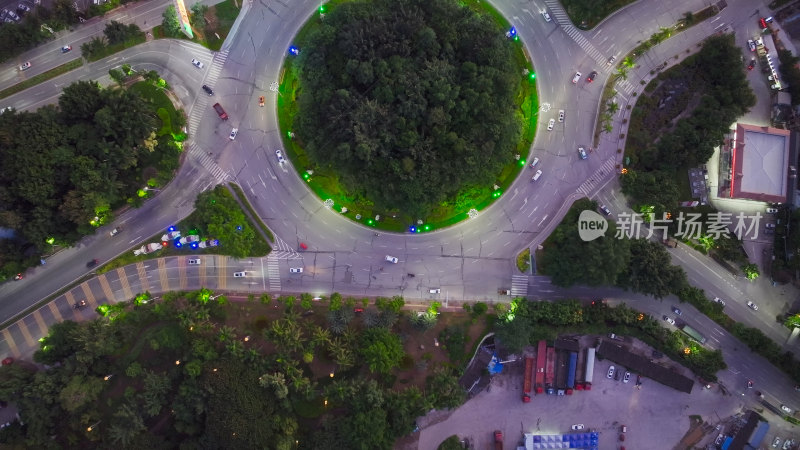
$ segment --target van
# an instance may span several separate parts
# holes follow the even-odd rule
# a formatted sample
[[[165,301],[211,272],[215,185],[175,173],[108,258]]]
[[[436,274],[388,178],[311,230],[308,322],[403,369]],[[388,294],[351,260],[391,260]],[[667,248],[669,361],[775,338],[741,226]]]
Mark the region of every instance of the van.
[[[540,178],[542,174],[542,170],[538,170],[532,178],[531,181],[536,181]]]
[[[222,120],[228,120],[228,115],[219,103],[215,103],[213,106],[214,109]]]

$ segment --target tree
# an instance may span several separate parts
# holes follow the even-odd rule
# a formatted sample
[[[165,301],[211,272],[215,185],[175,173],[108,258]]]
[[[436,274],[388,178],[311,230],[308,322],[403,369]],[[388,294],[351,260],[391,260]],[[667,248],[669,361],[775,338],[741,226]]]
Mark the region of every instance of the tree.
[[[757,264],[749,263],[742,267],[746,278],[751,281],[757,278],[760,274]]]
[[[392,333],[388,329],[382,328],[373,328],[364,331],[361,342],[360,353],[369,367],[371,372],[384,373],[389,373],[393,368],[397,367],[405,354],[402,345],[398,336]]]
[[[343,186],[380,207],[414,215],[447,199],[455,199],[460,189],[473,186],[490,186],[506,165],[513,160],[522,129],[522,119],[515,105],[520,68],[513,62],[512,45],[497,29],[492,20],[448,0],[408,0],[399,9],[394,1],[379,0],[363,4],[357,3],[332,10],[321,24],[310,33],[297,60],[301,89],[297,99],[298,113],[293,127],[313,165],[329,167],[336,171]],[[468,49],[481,48],[480,53]]]
[[[687,285],[686,275],[682,268],[670,264],[671,258],[663,245],[642,239],[633,239],[630,246],[631,259],[627,270],[620,279],[620,284],[635,291],[652,295],[656,298],[662,298],[672,293],[677,293]]]
[[[199,3],[195,3],[191,8],[190,25],[191,23],[192,28],[196,29],[200,31],[204,31],[206,27],[206,22],[205,15],[208,11],[209,7],[206,5]]]
[[[465,400],[465,394],[458,382],[458,377],[454,374],[452,369],[439,368],[434,371],[434,373],[426,378],[426,394],[428,400],[434,408],[455,408],[461,405]]]
[[[164,11],[162,15],[162,26],[164,33],[168,36],[178,36],[181,32],[181,27],[175,7],[173,5],[169,5]]]
[[[147,429],[141,415],[137,410],[135,406],[125,402],[114,415],[114,421],[109,429],[109,434],[112,442],[120,445],[124,448],[129,446],[136,437]]]

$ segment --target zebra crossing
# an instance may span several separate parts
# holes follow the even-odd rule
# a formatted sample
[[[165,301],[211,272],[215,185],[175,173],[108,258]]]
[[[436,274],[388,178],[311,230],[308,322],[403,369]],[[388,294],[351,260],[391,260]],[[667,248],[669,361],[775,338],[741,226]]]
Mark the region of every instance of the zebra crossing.
[[[605,179],[607,174],[614,170],[616,164],[614,158],[608,160],[591,175],[577,190],[580,193],[589,196],[595,192],[595,187]]]
[[[229,181],[233,181],[233,179],[228,172],[224,171],[203,149],[199,147],[196,143],[192,142],[189,146],[189,156],[196,160],[214,177],[218,184]]]
[[[192,109],[188,122],[188,126],[189,134],[192,135],[196,133],[203,115],[208,112],[208,105],[210,101],[210,97],[205,95],[199,95]],[[225,50],[216,53],[208,66],[208,70],[202,84],[213,86],[221,73],[223,67],[228,55],[229,50]]]
[[[275,241],[272,245],[273,249],[269,256],[279,259],[290,259],[295,258],[299,256],[296,250],[280,238],[275,235]]]
[[[599,52],[581,33],[572,23],[567,13],[558,1],[552,0],[545,0],[545,4],[549,10],[549,14],[554,18],[556,22],[564,31],[571,38],[593,59],[597,62],[598,66],[610,71],[614,67],[606,65],[608,58]]]
[[[634,91],[635,87],[634,85],[630,83],[627,79],[620,79],[616,84],[616,90],[619,92],[623,92],[628,95],[629,95]]]
[[[511,290],[511,297],[526,297],[528,293],[528,276],[522,275],[512,275]]]
[[[280,292],[281,290],[280,272],[279,268],[278,259],[270,255],[267,258],[267,273],[269,284],[270,292]]]

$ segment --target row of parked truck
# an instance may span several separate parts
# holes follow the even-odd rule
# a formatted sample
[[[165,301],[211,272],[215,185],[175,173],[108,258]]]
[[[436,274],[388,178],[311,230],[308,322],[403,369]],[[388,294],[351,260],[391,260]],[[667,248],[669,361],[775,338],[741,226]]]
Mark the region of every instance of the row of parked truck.
[[[525,357],[525,366],[522,402],[530,402],[532,393],[539,394],[545,393],[549,395],[572,395],[574,390],[591,390],[595,357],[595,348],[589,348],[585,350],[585,357],[579,361],[584,363],[582,372],[578,370],[579,356],[578,352],[557,351],[554,347],[548,347],[546,341],[540,340],[537,347],[536,357]],[[582,380],[578,379],[582,374]]]

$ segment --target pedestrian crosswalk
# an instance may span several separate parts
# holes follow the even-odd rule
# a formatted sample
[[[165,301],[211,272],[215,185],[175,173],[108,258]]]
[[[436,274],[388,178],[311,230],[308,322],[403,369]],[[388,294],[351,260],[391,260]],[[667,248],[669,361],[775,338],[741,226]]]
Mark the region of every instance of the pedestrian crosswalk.
[[[603,182],[606,178],[608,174],[613,172],[616,164],[614,159],[609,159],[588,178],[577,190],[580,193],[589,196],[595,191],[596,186]]]
[[[233,180],[229,173],[228,173],[221,168],[219,166],[208,153],[203,150],[200,146],[193,142],[189,146],[189,156],[199,162],[204,168],[210,172],[217,182],[217,184]]]
[[[595,60],[598,66],[608,71],[613,70],[613,65],[607,65],[608,58],[602,54],[583,36],[582,32],[573,25],[567,13],[558,1],[552,0],[545,0],[545,3],[550,12],[550,14],[567,35],[571,38],[586,52],[588,56]]]
[[[274,244],[272,244],[273,249],[269,256],[279,259],[290,259],[298,257],[297,251],[284,241],[276,236]]]
[[[279,269],[278,259],[271,254],[267,258],[267,273],[269,284],[270,292],[280,292],[281,290],[280,270]]]
[[[198,128],[201,120],[204,114],[209,113],[208,105],[210,101],[210,97],[205,95],[198,95],[196,102],[192,108],[188,122],[189,135],[194,135]],[[216,53],[208,67],[209,67],[202,84],[213,87],[221,72],[229,52],[227,49]]]
[[[634,85],[630,83],[627,79],[620,79],[616,84],[616,89],[618,92],[622,92],[628,95],[629,95],[634,91],[635,87]]]
[[[511,294],[512,297],[526,297],[528,293],[528,276],[522,275],[512,275]]]

